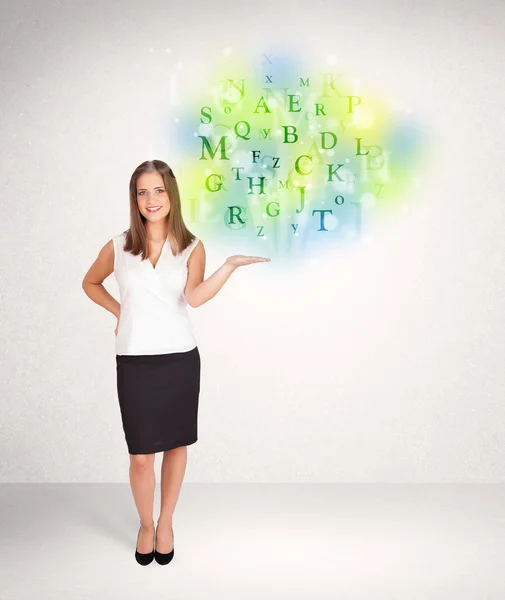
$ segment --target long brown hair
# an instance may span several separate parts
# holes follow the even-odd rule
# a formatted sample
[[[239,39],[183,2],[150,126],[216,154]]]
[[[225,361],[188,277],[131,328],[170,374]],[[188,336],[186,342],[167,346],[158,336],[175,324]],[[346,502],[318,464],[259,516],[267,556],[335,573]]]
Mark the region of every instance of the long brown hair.
[[[169,165],[160,160],[144,161],[134,171],[131,177],[129,185],[130,209],[130,227],[126,232],[126,241],[123,250],[131,253],[136,256],[140,254],[143,260],[148,258],[147,234],[145,225],[146,219],[140,212],[137,201],[137,179],[144,173],[158,172],[161,176],[170,201],[170,211],[167,217],[168,229],[168,234],[173,255],[181,252],[191,244],[196,238],[186,226],[183,220],[180,195],[177,181],[173,172]]]

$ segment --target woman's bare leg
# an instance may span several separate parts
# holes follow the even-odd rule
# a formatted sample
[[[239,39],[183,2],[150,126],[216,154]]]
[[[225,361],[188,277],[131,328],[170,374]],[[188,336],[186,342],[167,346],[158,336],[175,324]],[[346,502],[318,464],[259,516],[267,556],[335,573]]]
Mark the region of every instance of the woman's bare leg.
[[[160,515],[157,522],[156,539],[156,548],[161,553],[167,553],[171,551],[173,547],[172,540],[172,518],[179,495],[185,473],[187,462],[187,446],[182,446],[172,450],[164,452],[163,460],[161,468],[161,502]]]
[[[155,486],[155,479],[154,464],[155,454],[144,454],[140,455],[130,455],[130,466],[129,473],[130,483],[134,499],[140,519],[140,531],[138,535],[138,543],[137,548],[140,553],[147,553],[153,551],[154,529],[153,510]]]

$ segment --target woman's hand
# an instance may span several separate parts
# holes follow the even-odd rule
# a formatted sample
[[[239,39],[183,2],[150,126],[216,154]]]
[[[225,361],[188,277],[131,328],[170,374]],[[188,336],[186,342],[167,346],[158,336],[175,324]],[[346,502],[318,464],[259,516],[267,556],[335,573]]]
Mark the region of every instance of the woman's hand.
[[[264,257],[260,257],[241,255],[234,255],[227,258],[225,264],[233,267],[233,268],[259,262],[268,262],[272,259]]]
[[[120,318],[120,313],[117,317],[117,324],[114,332],[117,337],[119,324]]]

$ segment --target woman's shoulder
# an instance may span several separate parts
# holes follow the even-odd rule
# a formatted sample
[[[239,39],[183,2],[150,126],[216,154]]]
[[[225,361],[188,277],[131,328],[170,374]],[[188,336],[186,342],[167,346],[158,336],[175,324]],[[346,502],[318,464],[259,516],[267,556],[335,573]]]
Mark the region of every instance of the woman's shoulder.
[[[126,239],[126,236],[128,232],[128,230],[126,230],[121,233],[114,236],[112,237],[114,238],[111,239],[116,240]]]
[[[200,240],[196,235],[194,238],[182,252],[184,254],[192,253],[190,252],[197,246],[200,241]]]

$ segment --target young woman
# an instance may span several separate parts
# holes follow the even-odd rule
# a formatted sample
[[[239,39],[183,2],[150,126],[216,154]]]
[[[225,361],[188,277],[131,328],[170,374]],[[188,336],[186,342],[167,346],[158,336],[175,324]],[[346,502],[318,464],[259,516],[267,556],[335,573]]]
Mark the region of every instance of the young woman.
[[[203,243],[188,230],[183,221],[178,183],[170,167],[162,160],[145,161],[135,169],[130,180],[130,228],[104,245],[83,280],[82,287],[89,298],[116,316],[118,321],[115,331],[117,389],[123,428],[130,458],[129,478],[135,504],[141,519],[134,558],[145,566],[155,558],[159,564],[166,564],[175,556],[172,519],[185,472],[187,460],[187,446],[197,441],[197,420],[200,385],[200,355],[188,315],[187,304],[197,308],[215,296],[237,267],[271,259],[238,255],[230,256],[218,270],[204,281],[206,255]],[[161,470],[161,511],[155,529],[153,515],[155,483],[154,459],[157,452],[164,452]],[[120,303],[106,291],[102,283],[113,271],[118,283]]]

